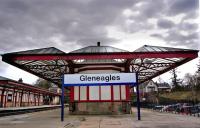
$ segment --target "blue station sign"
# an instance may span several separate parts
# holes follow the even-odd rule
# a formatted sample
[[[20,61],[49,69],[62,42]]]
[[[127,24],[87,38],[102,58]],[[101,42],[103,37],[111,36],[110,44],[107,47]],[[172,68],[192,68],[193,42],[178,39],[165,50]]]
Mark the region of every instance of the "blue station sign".
[[[106,74],[65,74],[64,77],[64,86],[87,86],[104,85],[112,85],[131,84],[135,84],[136,82],[136,73],[108,73]]]

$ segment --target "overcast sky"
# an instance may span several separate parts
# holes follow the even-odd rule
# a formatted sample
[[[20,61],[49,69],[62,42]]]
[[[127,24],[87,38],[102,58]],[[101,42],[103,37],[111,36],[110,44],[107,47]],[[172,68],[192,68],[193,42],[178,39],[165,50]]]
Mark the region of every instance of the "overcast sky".
[[[66,52],[90,45],[96,45],[96,41],[100,41],[102,45],[109,45],[131,51],[146,44],[152,45],[185,48],[196,49],[200,50],[199,34],[199,30],[198,26],[199,20],[198,16],[199,12],[199,0],[0,0],[0,54],[22,50],[54,46]],[[15,79],[22,77],[25,82],[29,83],[33,83],[37,77],[29,74],[13,67],[3,62],[0,62],[0,75]],[[183,70],[179,69],[182,75],[187,72],[193,73],[195,72],[198,59],[182,66]]]

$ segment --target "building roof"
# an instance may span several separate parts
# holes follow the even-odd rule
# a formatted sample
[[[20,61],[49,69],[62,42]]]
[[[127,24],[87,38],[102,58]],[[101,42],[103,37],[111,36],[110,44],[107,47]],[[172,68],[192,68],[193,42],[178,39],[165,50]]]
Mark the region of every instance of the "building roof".
[[[20,52],[9,53],[2,55],[2,60],[12,65],[29,72],[37,76],[50,81],[56,84],[61,85],[61,79],[63,74],[69,73],[73,73],[72,68],[78,68],[83,67],[87,65],[105,65],[109,64],[121,68],[125,68],[125,72],[138,72],[139,83],[142,83],[155,77],[170,70],[183,64],[199,56],[197,50],[185,49],[174,48],[154,46],[145,45],[138,49],[133,52],[129,52],[125,50],[120,49],[109,46],[98,46],[89,46],[81,49],[75,50],[69,53],[66,53],[53,47],[33,50],[29,50]]]
[[[169,84],[165,82],[161,83],[154,82],[153,80],[148,80],[150,81],[147,81],[141,84],[141,88],[145,88],[146,86],[153,87],[151,86],[156,86],[160,89],[164,89],[168,88],[171,89],[170,85]],[[153,83],[153,85],[148,84],[150,83]]]
[[[170,85],[168,83],[164,82],[165,83],[156,83],[159,89],[160,87],[160,89],[163,88],[170,88],[171,89]]]
[[[37,55],[42,54],[64,54],[66,53],[54,47],[48,47],[46,48],[34,49],[32,50],[22,51],[10,53],[11,54],[25,54],[23,55],[30,54],[39,54]]]
[[[0,76],[0,81],[1,81],[12,80],[5,77]]]
[[[8,88],[11,89],[11,88],[13,89],[17,89],[27,91],[38,93],[43,94],[47,94],[56,96],[60,95],[62,95],[57,93],[51,92],[49,90],[39,87],[24,83],[19,82],[5,77],[0,76],[0,87]]]
[[[167,52],[171,51],[169,52],[174,51],[190,51],[194,49],[187,49],[177,48],[165,47],[157,46],[145,45],[135,50],[134,52]]]
[[[118,53],[129,52],[129,51],[117,48],[110,46],[100,46],[100,44],[96,46],[90,46],[86,47],[76,50],[69,52],[71,53],[80,54],[87,53],[85,54],[89,54],[93,53],[91,54],[104,53]],[[94,63],[121,63],[121,62],[126,60],[108,59],[84,59],[80,60],[75,60],[72,62],[76,63],[80,63],[78,64],[82,63],[84,64],[91,63],[89,64]]]
[[[87,47],[86,47],[76,50],[69,52],[72,53],[106,53],[121,52],[128,52],[128,51],[121,49],[109,46],[89,46]]]

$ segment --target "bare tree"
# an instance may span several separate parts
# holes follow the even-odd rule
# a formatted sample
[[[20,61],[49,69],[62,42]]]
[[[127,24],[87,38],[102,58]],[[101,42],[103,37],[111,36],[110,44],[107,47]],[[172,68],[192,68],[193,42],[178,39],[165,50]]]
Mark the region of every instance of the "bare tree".
[[[200,71],[200,60],[199,58],[199,63],[197,65],[197,69],[198,67],[197,72],[199,75]]]
[[[171,80],[172,78],[172,84],[173,88],[178,89],[179,89],[182,82],[180,78],[179,80],[177,77],[177,74],[178,72],[176,68],[174,70],[173,68],[170,72],[172,75]]]
[[[23,83],[23,79],[21,78],[19,78],[18,82]]]
[[[198,82],[198,78],[196,74],[192,75],[188,73],[184,75],[186,76],[184,78],[186,83],[186,87],[190,90],[192,91],[192,97],[191,98],[194,103],[198,102],[197,101],[197,92]]]
[[[41,87],[47,89],[48,89],[53,86],[51,82],[48,81],[41,78],[37,79],[35,86]]]
[[[200,60],[199,58],[199,63],[197,64],[197,68],[198,68],[195,74],[196,78],[196,89],[199,90],[200,90]]]

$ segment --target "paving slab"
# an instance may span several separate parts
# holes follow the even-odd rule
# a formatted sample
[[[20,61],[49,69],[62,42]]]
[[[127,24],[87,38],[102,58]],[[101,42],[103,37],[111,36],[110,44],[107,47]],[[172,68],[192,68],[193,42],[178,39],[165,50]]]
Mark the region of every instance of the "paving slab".
[[[161,113],[143,109],[141,110],[142,120],[140,121],[137,120],[135,112],[133,114],[119,115],[69,115],[67,111],[68,111],[66,108],[65,113],[65,118],[64,122],[60,122],[60,109],[54,109],[56,110],[51,110],[39,112],[10,116],[4,117],[0,117],[0,128],[200,128],[200,118],[198,117],[189,116],[185,115],[180,115],[168,113]]]

